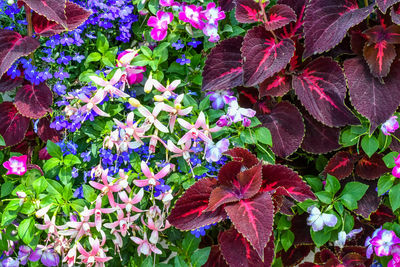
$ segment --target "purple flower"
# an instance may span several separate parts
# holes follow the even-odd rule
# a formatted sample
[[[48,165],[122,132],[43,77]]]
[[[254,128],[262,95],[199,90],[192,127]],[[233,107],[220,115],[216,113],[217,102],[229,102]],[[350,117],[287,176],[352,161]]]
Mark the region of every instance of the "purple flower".
[[[203,42],[199,41],[195,41],[197,40],[194,38],[192,38],[192,41],[187,43],[188,45],[193,47],[194,48],[198,48],[196,47],[202,43]]]
[[[18,64],[14,64],[9,70],[8,68],[7,75],[11,77],[11,79],[15,79],[15,78],[20,76],[21,75],[21,71],[18,68]]]
[[[78,188],[77,188],[73,194],[74,197],[77,198],[84,198],[83,189],[83,187],[81,186]]]
[[[73,60],[79,62],[77,63],[81,63],[84,58],[85,60],[85,56],[78,54],[76,55],[72,58]]]
[[[181,42],[183,41],[179,40],[175,43],[172,43],[172,46],[177,50],[184,48],[186,46]]]
[[[92,152],[88,151],[87,152],[83,152],[82,151],[81,156],[83,160],[83,162],[89,162],[91,159],[90,153]]]
[[[220,117],[216,124],[220,127],[229,126],[232,124],[232,121],[230,117],[225,115],[224,115]]]
[[[60,43],[64,46],[69,46],[73,44],[74,43],[74,39],[70,38],[72,37],[65,36],[60,39]]]
[[[56,48],[54,47],[60,44],[59,37],[54,36],[54,37],[51,38],[47,41],[46,41],[45,45],[52,48]]]
[[[182,58],[175,59],[177,60],[175,61],[181,65],[189,64],[191,62],[189,58],[188,60],[184,54],[183,53]]]
[[[204,28],[203,27],[203,32],[206,36],[210,37],[208,41],[213,42],[218,42],[220,39],[220,37],[218,33],[218,27],[216,25],[212,24],[206,24]]]
[[[240,108],[237,101],[232,101],[229,106],[227,113],[227,115],[231,117],[232,122],[234,123],[242,121],[244,117],[248,117],[250,118],[255,116],[256,113],[257,112],[251,109]]]
[[[70,76],[66,71],[65,73],[63,68],[60,68],[59,71],[54,73],[54,77],[57,78],[61,80],[63,80],[70,77]]]
[[[45,71],[41,72],[38,74],[41,79],[46,80],[50,79],[54,76],[49,72],[49,68],[48,67]]]
[[[1,262],[1,266],[6,267],[19,267],[20,265],[19,266],[19,261],[16,259],[14,259],[10,257],[7,258]]]
[[[391,247],[396,244],[400,244],[400,238],[398,238],[394,232],[395,231],[391,231],[383,229],[379,231],[375,237],[370,240],[370,243],[374,246],[374,250],[377,256],[381,257],[382,256],[388,256],[390,255]]]
[[[37,262],[40,258],[42,263],[45,266],[49,267],[54,266],[58,266],[60,258],[58,254],[52,249],[50,249],[42,245],[38,245],[36,249],[29,257],[29,261]]]
[[[24,245],[19,247],[18,258],[19,259],[21,264],[24,265],[26,265],[28,258],[30,254],[33,250],[29,247]]]
[[[71,176],[74,178],[77,178],[79,174],[78,171],[78,169],[74,167],[73,167],[71,172]]]
[[[211,143],[207,144],[205,157],[208,162],[216,162],[220,160],[222,156],[222,152],[223,153],[228,150],[229,146],[229,140],[225,138],[216,143],[216,144]]]
[[[227,91],[217,91],[210,94],[210,101],[212,101],[212,108],[217,110],[220,109],[224,108],[225,104],[228,104],[227,101],[229,99],[224,96],[232,96],[233,94],[233,92],[229,90],[225,90]]]
[[[337,223],[337,218],[335,215],[326,213],[321,213],[321,212],[316,206],[312,206],[307,209],[308,214],[309,213],[310,213],[309,217],[307,219],[307,225],[308,225],[312,226],[314,233],[323,229],[325,225],[330,227],[334,227]]]
[[[61,53],[59,59],[58,57],[57,62],[58,64],[62,64],[67,65],[71,60],[72,59],[71,56],[65,56],[64,53]]]
[[[66,86],[62,84],[60,83],[62,82],[57,82],[53,87],[54,92],[58,94],[59,95],[64,95],[66,92]]]
[[[397,116],[392,116],[392,117],[388,119],[385,123],[383,123],[381,127],[381,131],[382,131],[384,135],[390,135],[390,134],[395,132],[399,127],[399,124],[397,120]]]

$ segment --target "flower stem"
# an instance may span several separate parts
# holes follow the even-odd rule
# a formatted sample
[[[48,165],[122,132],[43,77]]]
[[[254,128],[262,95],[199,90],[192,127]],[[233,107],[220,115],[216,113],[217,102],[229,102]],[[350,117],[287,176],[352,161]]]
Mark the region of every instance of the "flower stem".
[[[365,7],[367,7],[369,5],[368,0],[364,0]]]
[[[25,9],[27,24],[27,33],[29,37],[32,37],[33,33],[32,18],[32,14],[31,10],[29,6],[25,4],[25,6],[24,4]],[[32,58],[32,64],[34,59],[34,55],[32,52],[30,55],[31,60]]]
[[[268,20],[265,12],[265,8],[262,2],[262,0],[259,0],[259,4],[263,17],[263,19],[264,23],[265,27],[267,26],[265,24],[268,23]],[[273,36],[275,40],[275,43],[278,43],[278,40],[276,35],[272,30],[268,30],[267,27],[266,30],[270,32]]]

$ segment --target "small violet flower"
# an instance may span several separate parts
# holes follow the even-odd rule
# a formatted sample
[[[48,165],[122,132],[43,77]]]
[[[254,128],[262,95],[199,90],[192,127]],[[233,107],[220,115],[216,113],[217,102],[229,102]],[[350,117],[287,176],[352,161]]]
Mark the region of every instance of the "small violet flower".
[[[310,206],[307,211],[311,214],[310,215],[307,219],[307,225],[308,225],[312,226],[314,233],[323,229],[325,225],[329,227],[333,227],[335,226],[337,222],[337,218],[336,216],[332,214],[322,213],[321,212],[317,207],[313,206]]]
[[[388,119],[385,123],[382,124],[381,129],[382,133],[385,135],[390,135],[390,134],[395,132],[399,127],[399,124],[397,120],[397,116],[392,116],[392,117]]]
[[[188,60],[184,54],[183,53],[182,58],[175,59],[177,60],[175,61],[181,65],[189,64],[191,62],[189,58]]]
[[[12,174],[21,176],[25,174],[27,170],[27,155],[17,157],[17,156],[12,157],[7,161],[3,163],[3,166],[9,171],[5,174],[8,175]]]

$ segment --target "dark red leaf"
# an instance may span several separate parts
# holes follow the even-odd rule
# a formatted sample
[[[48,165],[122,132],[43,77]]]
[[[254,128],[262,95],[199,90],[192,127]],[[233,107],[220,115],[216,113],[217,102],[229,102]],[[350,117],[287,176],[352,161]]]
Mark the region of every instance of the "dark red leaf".
[[[40,160],[47,160],[51,158],[51,157],[48,153],[46,147],[42,148],[39,152],[39,156],[38,154]]]
[[[332,128],[324,125],[319,122],[307,113],[303,111],[303,117],[305,125],[305,136],[301,145],[302,149],[308,152],[318,154],[322,154],[327,153],[340,148],[342,146],[339,144],[340,128]]]
[[[270,192],[270,194],[284,195],[292,198],[297,201],[302,202],[308,199],[316,199],[313,193],[308,185],[301,178],[298,174],[289,168],[285,166],[281,165],[263,165],[262,174],[263,182],[262,187],[262,191],[266,192]]]
[[[231,149],[224,153],[232,157],[233,160],[239,162],[247,168],[250,168],[260,162],[255,155],[250,152],[249,150],[242,148],[233,148],[235,149]]]
[[[267,96],[267,95],[272,96],[282,96],[286,94],[291,88],[291,76],[287,75],[284,74],[284,71],[283,71],[267,79],[263,82],[261,83],[259,87],[260,97]]]
[[[363,55],[368,64],[372,74],[377,78],[386,77],[390,70],[392,63],[396,57],[396,52],[394,44],[400,43],[400,26],[396,25],[392,25],[386,28],[379,26],[372,27],[363,33],[368,37],[368,41],[365,45],[363,51]]]
[[[363,56],[363,52],[364,46],[367,41],[367,36],[363,33],[368,27],[368,25],[364,22],[363,22],[358,25],[350,29],[349,33],[350,37],[350,45],[353,52],[354,53],[359,56]]]
[[[294,42],[288,38],[276,42],[271,32],[267,31],[263,25],[259,25],[248,31],[244,39],[242,50],[242,56],[244,60],[243,70],[244,68],[244,82],[246,86],[253,86],[258,84],[285,68],[294,54],[295,49]]]
[[[17,144],[21,142],[24,138],[26,132],[29,126],[30,121],[29,118],[22,116],[15,107],[12,102],[4,102],[0,104],[0,134],[4,139],[7,146],[12,146]]]
[[[382,204],[383,205],[380,205],[377,211],[373,212],[370,216],[370,223],[376,226],[380,226],[387,222],[391,222],[396,219],[396,215],[394,215],[391,209],[391,208],[388,207]]]
[[[210,194],[217,185],[217,180],[210,178],[203,178],[197,182],[187,190],[181,198],[176,202],[175,206],[168,217],[168,221],[175,227],[181,230],[192,230],[200,227],[218,222],[226,218],[226,213],[221,207],[212,212],[203,212],[208,206]]]
[[[267,17],[268,21],[265,25],[265,28],[270,31],[278,29],[288,24],[293,21],[295,22],[297,19],[296,13],[295,12],[290,6],[282,4],[276,4],[269,9],[267,13]]]
[[[364,257],[357,253],[349,253],[344,256],[341,260],[344,266],[354,267],[365,266],[364,263],[367,258]]]
[[[23,84],[23,79],[19,77],[15,77],[15,79],[11,79],[11,77],[6,74],[5,74],[1,77],[0,82],[0,92],[4,92],[12,90]]]
[[[330,250],[326,248],[324,249],[323,249],[319,252],[317,252],[315,258],[316,258],[314,262],[322,264],[325,263],[324,266],[334,267],[335,266],[339,266],[340,264],[340,262],[336,255]]]
[[[391,150],[396,151],[400,153],[400,142],[395,138],[393,138],[391,143],[390,146],[389,146]],[[391,133],[395,136],[400,139],[400,131],[396,131],[395,133]]]
[[[314,118],[326,125],[333,127],[337,127],[352,124],[359,124],[358,120],[345,105],[344,102],[347,90],[345,77],[340,66],[330,58],[318,58],[306,66],[300,75],[293,77],[292,83],[296,93],[302,103]]]
[[[32,20],[33,26],[36,33],[42,36],[48,37],[65,31],[66,29],[62,26],[56,22],[48,19],[44,16],[40,15],[37,13],[33,13]],[[66,6],[66,11],[65,9],[66,14],[68,30],[71,31],[75,29],[82,24],[88,19],[92,12],[86,10],[80,6],[74,3],[67,1]]]
[[[52,93],[49,87],[44,83],[37,85],[27,84],[20,88],[17,93],[15,99],[15,105],[19,112],[23,115],[30,118],[37,119],[41,118],[47,114],[47,112],[51,111],[50,107],[52,104],[53,98]]]
[[[268,243],[264,249],[264,263],[260,258],[257,253],[252,247],[246,239],[235,229],[231,227],[231,229],[221,233],[218,238],[220,244],[220,248],[223,255],[225,259],[231,267],[270,267],[274,258],[274,237],[272,233]]]
[[[288,249],[288,251],[281,250],[279,254],[281,257],[281,261],[282,259],[283,266],[298,266],[303,260],[305,258],[309,255],[313,246],[305,245],[299,245],[301,246],[292,247]],[[310,232],[308,231],[304,231],[305,227],[302,232]]]
[[[293,22],[286,26],[284,28],[281,32],[280,30],[279,36],[284,36],[288,38],[292,38],[294,36],[298,34],[302,35],[303,33],[304,15],[306,8],[307,3],[308,5],[308,0],[278,0],[278,4],[284,4],[291,7],[294,10],[297,17],[297,21]]]
[[[226,12],[230,11],[231,10],[235,7],[235,0],[218,0],[218,3],[222,10]]]
[[[305,40],[305,49],[304,58],[308,57],[314,54],[321,53],[329,50],[341,42],[350,28],[358,24],[371,14],[374,9],[374,5],[359,9],[357,2],[357,0],[311,0],[306,11],[304,26]]]
[[[307,262],[303,262],[305,263],[302,263],[298,266],[301,267],[319,267],[321,266],[313,263]]]
[[[308,213],[304,213],[300,215],[298,214],[294,215],[291,221],[291,226],[290,230],[294,233],[295,238],[293,244],[294,247],[297,247],[301,245],[314,245],[314,243],[311,237],[310,231],[304,231],[304,229],[307,229],[307,219],[309,215]],[[305,257],[308,254],[304,254]]]
[[[386,13],[386,12],[388,8],[396,3],[400,2],[400,0],[376,0],[376,3],[379,9],[384,13]]]
[[[247,199],[253,197],[259,190],[261,186],[262,180],[262,167],[261,163],[249,169],[245,170],[241,172],[237,175],[237,179],[240,190],[240,197],[244,199]],[[236,181],[234,181],[235,185]]]
[[[235,161],[231,161],[222,166],[218,174],[218,184],[223,185],[229,187],[232,185],[232,181],[234,180],[236,176],[241,170],[243,165],[241,162]]]
[[[211,245],[211,249],[207,262],[201,267],[229,267],[229,266],[226,262],[220,250],[220,247],[217,245],[213,245],[212,247]]]
[[[273,203],[270,194],[266,192],[258,194],[251,199],[242,199],[237,203],[231,204],[225,207],[227,213],[237,231],[243,235],[250,243],[254,249],[255,249],[262,260],[264,259],[264,249],[269,240],[270,235],[271,237],[273,223],[274,211]],[[226,257],[224,258],[230,263]]]
[[[301,114],[296,107],[292,104],[283,100],[272,109],[270,114],[264,115],[260,115],[258,118],[262,123],[264,127],[268,128],[271,132],[272,137],[273,145],[272,149],[275,154],[281,157],[286,157],[290,155],[298,149],[302,142],[304,135],[304,126]]]
[[[213,211],[224,204],[236,202],[240,200],[240,199],[237,195],[232,189],[231,187],[226,186],[222,185],[214,189],[211,193],[209,201],[208,208],[204,211]]]
[[[331,158],[328,163],[324,170],[324,174],[329,174],[335,177],[340,180],[347,177],[352,173],[354,166],[353,162],[352,157],[348,152],[344,151],[340,151]]]
[[[398,81],[400,78],[400,62],[394,62],[389,75],[384,80],[384,85],[370,74],[368,66],[363,61],[361,58],[352,58],[354,59],[349,59],[344,62],[344,68],[348,83],[351,101],[358,112],[370,120],[371,124],[370,132],[373,132],[379,124],[384,123],[396,110],[400,103],[400,88],[398,85]]]
[[[238,22],[245,23],[250,23],[259,22],[263,20],[259,3],[253,0],[237,0],[236,3],[236,7],[235,16],[238,21]]]
[[[297,18],[302,17],[302,15],[304,12],[305,7],[308,2],[308,0],[278,0],[277,3],[279,4],[283,4],[291,7],[295,12],[297,16]]]
[[[50,127],[50,121],[49,117],[44,117],[39,120],[37,127],[37,134],[41,139],[43,142],[47,142],[49,140],[55,143],[59,142],[61,139],[61,133],[55,129],[51,128]]]
[[[211,50],[210,54],[207,59],[205,65],[203,72],[203,82],[202,89],[205,90],[213,90],[212,91],[228,89],[243,85],[243,72],[241,52],[240,49],[243,41],[243,37],[236,37],[229,39],[223,41]]]
[[[54,21],[59,24],[63,26],[64,28],[68,29],[67,19],[66,14],[66,0],[40,0],[42,1],[34,0],[19,0],[21,1],[28,5],[31,9],[41,15],[46,17],[49,20]]]
[[[375,154],[370,158],[367,156],[365,156],[360,160],[358,162],[355,170],[357,175],[364,179],[371,180],[376,179],[380,177],[385,173],[389,172],[390,170],[391,169],[387,168],[383,160],[383,156],[380,154]]]
[[[362,181],[361,179],[357,179],[358,181],[368,185],[368,187],[367,191],[364,195],[357,203],[358,207],[354,212],[359,215],[367,219],[369,219],[371,213],[376,211],[377,210],[379,206],[381,201],[381,197],[378,197],[378,195],[376,191],[377,185],[377,181]]]
[[[4,29],[0,29],[0,77],[10,68],[15,61],[21,57],[28,55],[37,49],[40,45],[39,41],[33,38],[28,36],[22,37],[19,33],[9,30]]]

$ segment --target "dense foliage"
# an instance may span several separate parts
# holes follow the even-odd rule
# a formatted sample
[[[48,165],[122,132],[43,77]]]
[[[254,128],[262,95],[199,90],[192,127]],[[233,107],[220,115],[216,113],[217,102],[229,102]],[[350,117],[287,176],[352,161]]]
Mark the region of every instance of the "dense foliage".
[[[1,266],[209,266],[400,266],[400,225],[398,221],[400,202],[400,136],[399,129],[400,80],[400,0],[221,0],[217,1],[133,0],[8,0],[0,3],[0,198],[0,236]]]

